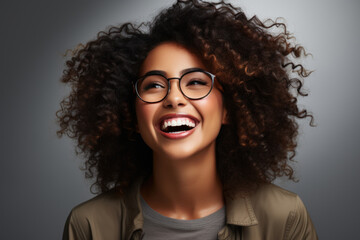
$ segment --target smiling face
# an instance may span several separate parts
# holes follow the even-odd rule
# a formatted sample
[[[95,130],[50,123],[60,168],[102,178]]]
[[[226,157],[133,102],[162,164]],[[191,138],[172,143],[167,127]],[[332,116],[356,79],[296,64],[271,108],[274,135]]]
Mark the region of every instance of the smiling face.
[[[170,79],[170,91],[166,98],[162,101],[157,103],[147,103],[137,98],[136,101],[136,112],[139,132],[146,143],[153,151],[155,156],[162,156],[173,159],[182,159],[190,157],[204,151],[211,151],[215,154],[215,141],[225,117],[225,111],[223,105],[222,95],[218,88],[214,86],[209,95],[204,98],[196,100],[191,100],[185,97],[179,90],[179,79]],[[199,58],[191,52],[182,46],[172,42],[167,42],[159,45],[150,51],[141,68],[140,75],[142,76],[152,71],[160,71],[168,78],[178,78],[183,74],[190,69],[198,68],[206,70],[203,64]]]

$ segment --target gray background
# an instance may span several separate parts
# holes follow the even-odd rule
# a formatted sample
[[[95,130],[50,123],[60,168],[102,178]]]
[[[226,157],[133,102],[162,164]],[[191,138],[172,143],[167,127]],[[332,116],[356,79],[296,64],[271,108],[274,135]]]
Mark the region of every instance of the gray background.
[[[56,135],[55,113],[61,100],[69,90],[59,82],[64,65],[63,53],[68,49],[94,38],[96,33],[110,25],[114,25],[127,21],[150,20],[159,9],[170,5],[170,0],[142,1],[29,1],[21,0],[1,4],[1,64],[0,107],[1,111],[0,130],[1,135],[0,180],[1,185],[0,232],[1,239],[60,239],[65,219],[73,206],[93,196],[89,191],[90,182],[84,180],[83,173],[78,169],[83,161],[74,155],[73,141],[66,138],[58,139]],[[277,183],[299,194],[307,206],[321,239],[360,239],[359,220],[360,209],[358,199],[360,194],[358,185],[360,165],[359,126],[359,77],[360,7],[359,1],[311,0],[296,1],[292,0],[248,0],[234,1],[235,5],[242,7],[249,17],[256,13],[261,19],[281,17],[285,18],[290,31],[294,33],[298,41],[314,56],[307,59],[305,64],[316,71],[305,81],[311,95],[299,102],[314,113],[318,125],[315,129],[307,126],[308,121],[300,121],[301,126],[296,168],[300,183],[289,183],[280,179]]]

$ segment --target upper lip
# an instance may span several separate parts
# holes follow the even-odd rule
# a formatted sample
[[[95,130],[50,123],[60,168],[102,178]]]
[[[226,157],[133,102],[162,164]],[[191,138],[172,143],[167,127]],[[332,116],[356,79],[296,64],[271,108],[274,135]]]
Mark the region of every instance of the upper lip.
[[[200,121],[197,118],[193,116],[188,114],[178,113],[170,113],[172,114],[167,114],[163,116],[158,120],[157,125],[159,128],[163,122],[164,121],[167,119],[176,118],[188,118],[192,119],[195,123],[196,126]]]

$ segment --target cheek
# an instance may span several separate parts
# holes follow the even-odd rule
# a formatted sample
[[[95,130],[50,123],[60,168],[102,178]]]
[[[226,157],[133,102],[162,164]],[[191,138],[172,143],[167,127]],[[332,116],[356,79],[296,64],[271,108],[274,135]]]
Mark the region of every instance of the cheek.
[[[207,115],[211,115],[214,119],[215,120],[222,119],[222,115],[224,110],[222,96],[220,92],[213,92],[215,93],[210,95],[206,98],[202,100],[204,101],[199,102],[199,109],[202,109],[203,113]]]
[[[137,128],[138,132],[141,136],[145,143],[151,148],[153,147],[154,143],[156,140],[156,135],[153,122],[155,114],[158,108],[157,104],[147,104],[141,101],[137,101],[135,104],[137,120]]]
[[[220,92],[214,92],[215,94],[209,96],[201,101],[197,102],[197,108],[200,112],[203,118],[204,122],[208,126],[215,131],[219,130],[221,127],[222,122],[224,114],[225,114],[223,105],[223,101],[222,96]]]

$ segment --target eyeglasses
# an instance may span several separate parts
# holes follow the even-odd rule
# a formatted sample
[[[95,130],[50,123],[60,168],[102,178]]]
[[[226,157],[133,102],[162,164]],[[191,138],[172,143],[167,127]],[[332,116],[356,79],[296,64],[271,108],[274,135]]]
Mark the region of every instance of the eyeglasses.
[[[156,103],[161,101],[166,98],[170,91],[170,80],[175,79],[179,79],[179,88],[183,95],[189,99],[194,100],[205,98],[211,91],[213,87],[215,75],[208,72],[200,69],[196,69],[185,73],[179,78],[168,78],[163,75],[159,73],[150,73],[143,76],[138,79],[135,83],[135,89],[138,97],[143,101],[149,103]]]

